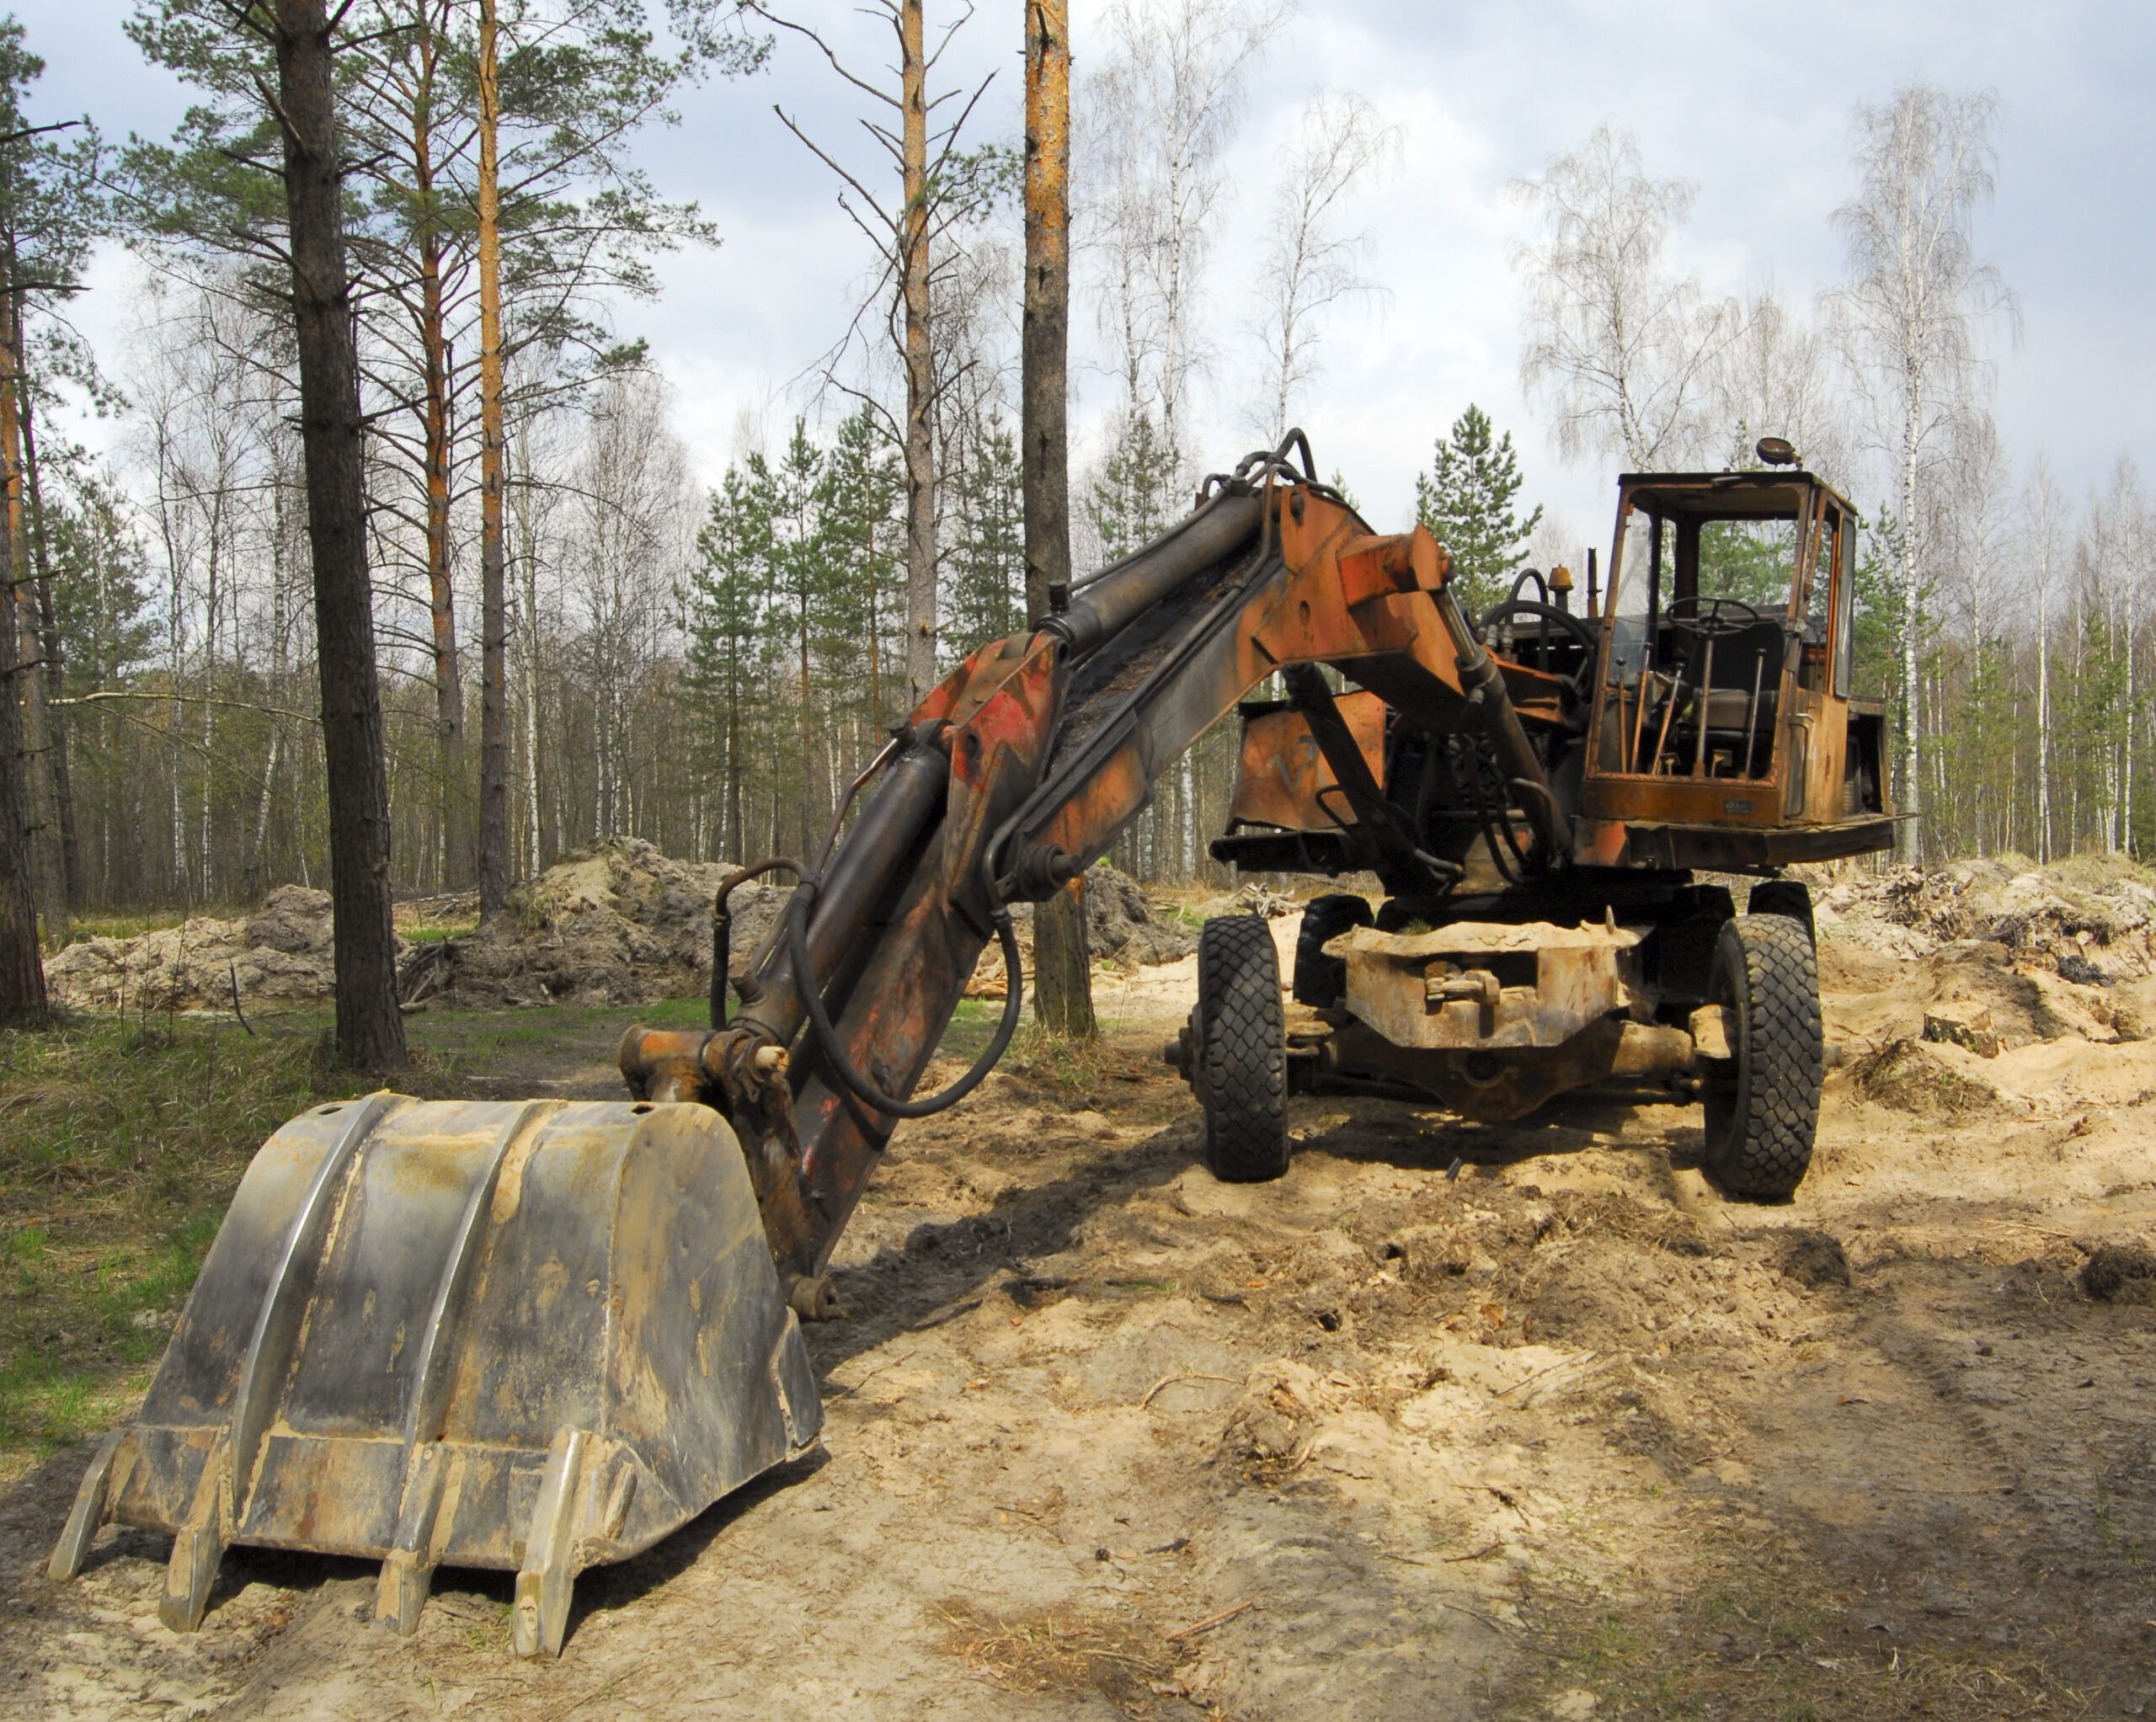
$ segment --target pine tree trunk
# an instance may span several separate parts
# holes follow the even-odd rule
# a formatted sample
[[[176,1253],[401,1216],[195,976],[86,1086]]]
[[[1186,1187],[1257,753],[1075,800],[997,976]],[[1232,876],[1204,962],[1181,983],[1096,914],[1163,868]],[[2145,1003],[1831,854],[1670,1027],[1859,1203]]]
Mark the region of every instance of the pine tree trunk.
[[[1070,580],[1066,411],[1070,278],[1068,182],[1070,159],[1068,0],[1027,0],[1025,165],[1025,291],[1022,327],[1022,432],[1027,616],[1030,626],[1048,615],[1049,588]]]
[[[0,626],[0,1023],[14,1023],[43,1016],[48,1001],[39,944],[20,707],[16,694],[19,668],[16,629],[11,625]],[[10,565],[8,594],[12,600],[17,570]]]
[[[505,440],[503,413],[498,184],[498,119],[495,0],[480,0],[478,217],[479,288],[481,309],[483,696],[479,808],[479,891],[482,922],[498,914],[505,903],[510,884],[508,704],[506,692],[507,626],[504,498]]]
[[[0,1024],[40,1016],[48,1004],[39,941],[37,869],[32,828],[35,813],[31,778],[38,759],[27,752],[24,717],[35,674],[21,642],[35,634],[17,620],[29,576],[20,526],[19,478],[13,459],[16,398],[12,334],[0,339],[0,364],[7,368],[0,381],[0,433],[9,452],[6,473],[6,605],[0,609]]]
[[[412,97],[413,200],[420,224],[418,234],[420,341],[424,370],[423,448],[424,467],[424,527],[436,712],[435,811],[439,824],[440,888],[462,886],[472,864],[465,795],[466,726],[456,634],[450,530],[453,367],[445,324],[442,244],[435,206],[432,90],[435,83],[436,44],[423,14],[414,48],[419,57],[419,84]]]
[[[30,552],[35,579],[43,664],[40,677],[46,690],[65,691],[65,659],[53,591],[30,393],[26,386],[20,397],[21,429],[29,514]],[[59,829],[65,907],[72,911],[83,898],[83,878],[65,722],[47,710],[47,738]]]
[[[16,630],[18,674],[13,690],[20,706],[21,740],[33,888],[44,936],[56,941],[65,938],[67,919],[66,875],[52,757],[47,699],[47,665],[45,662],[26,513],[19,407],[24,397],[19,292],[13,287],[13,248],[10,244],[8,280],[0,283],[0,465],[5,468],[5,523],[13,604],[8,623]]]
[[[1068,183],[1070,149],[1068,0],[1028,0],[1026,16],[1025,289],[1022,337],[1022,477],[1025,540],[1026,599],[1029,623],[1047,615],[1050,587],[1066,587],[1070,577],[1066,419],[1069,298]],[[1097,1029],[1091,999],[1083,877],[1035,908],[1035,1015],[1052,1032],[1090,1038]]]
[[[925,701],[937,680],[937,584],[935,537],[929,237],[927,213],[926,67],[924,51],[923,0],[900,0],[903,209],[900,225],[906,410],[905,449],[907,493],[907,642],[908,710]]]
[[[366,539],[366,507],[358,374],[341,208],[342,177],[335,120],[333,61],[323,0],[276,0],[275,41],[291,250],[310,540],[313,565],[331,853],[337,1046],[343,1062],[370,1070],[403,1066],[408,1058],[398,996],[392,915],[390,815]]]

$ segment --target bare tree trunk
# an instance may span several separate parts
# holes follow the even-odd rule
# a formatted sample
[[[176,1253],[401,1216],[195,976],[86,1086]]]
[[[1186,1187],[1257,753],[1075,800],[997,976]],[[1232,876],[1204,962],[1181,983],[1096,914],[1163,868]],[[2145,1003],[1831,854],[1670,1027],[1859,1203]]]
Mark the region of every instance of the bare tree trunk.
[[[20,396],[20,414],[29,523],[29,546],[35,579],[43,664],[40,680],[46,690],[64,691],[65,661],[53,591],[30,393],[26,386]],[[47,712],[47,741],[58,823],[65,906],[69,911],[81,904],[83,895],[83,870],[65,725],[57,715]]]
[[[1066,414],[1070,281],[1068,177],[1070,163],[1068,0],[1027,0],[1025,167],[1025,290],[1022,329],[1022,427],[1027,610],[1029,624],[1037,624],[1049,610],[1049,588],[1070,583],[1070,567]]]
[[[450,555],[450,461],[449,383],[446,352],[439,324],[440,285],[437,275],[423,281],[422,292],[427,301],[425,442],[426,476],[426,539],[432,655],[436,712],[437,812],[446,873],[444,888],[462,882],[469,861],[462,806],[466,765],[466,731]]]
[[[1027,0],[1026,19],[1025,289],[1022,339],[1022,472],[1027,613],[1033,623],[1049,613],[1051,588],[1066,591],[1070,576],[1066,422],[1069,271],[1070,58],[1068,0]],[[1036,1017],[1058,1033],[1090,1038],[1097,1029],[1091,997],[1086,911],[1082,877],[1037,907],[1034,920]]]
[[[40,949],[30,845],[20,707],[16,693],[20,669],[14,626],[0,625],[0,1023],[12,1023],[42,1016],[48,1005]],[[20,570],[11,564],[8,568],[10,599]]]
[[[2038,598],[2036,718],[2036,860],[2047,863],[2052,857],[2051,800],[2049,646],[2047,579],[2039,583]]]
[[[48,1004],[39,939],[35,871],[32,847],[29,760],[24,749],[21,677],[30,672],[18,647],[22,636],[13,612],[28,576],[19,532],[10,530],[5,545],[8,606],[0,612],[0,1022],[11,1023],[41,1016]],[[0,391],[0,409],[13,430],[13,376]],[[15,519],[16,477],[11,466],[7,477],[9,524]]]
[[[0,286],[0,462],[5,465],[5,519],[12,607],[8,621],[16,632],[18,674],[12,690],[20,706],[21,747],[33,890],[45,937],[64,939],[67,919],[66,877],[51,744],[46,679],[27,523],[19,405],[23,398],[20,295],[13,289],[11,254],[8,280]]]
[[[481,314],[483,696],[479,811],[479,895],[482,921],[490,920],[504,904],[510,884],[508,701],[506,694],[507,610],[505,586],[504,454],[498,214],[498,119],[495,0],[480,0],[479,67],[478,259]]]
[[[937,614],[933,446],[931,432],[932,360],[931,343],[928,224],[926,72],[924,51],[923,0],[900,0],[903,210],[900,221],[906,409],[905,452],[907,488],[907,643],[908,709],[916,707],[935,685]]]
[[[1917,531],[1921,381],[1911,363],[1906,384],[1902,484],[1903,519],[1900,556],[1903,607],[1900,653],[1903,690],[1902,733],[1898,739],[1898,775],[1908,804],[1903,811],[1921,814],[1924,810],[1915,804],[1922,787],[1919,674],[1920,589]],[[1917,857],[1917,820],[1905,818],[1895,826],[1895,855],[1897,861],[1910,862]]]
[[[400,1067],[408,1059],[397,989],[391,896],[391,825],[366,539],[366,504],[357,366],[341,207],[342,176],[335,121],[333,59],[323,0],[276,0],[275,36],[311,547],[312,552],[330,835],[338,1053],[345,1063],[369,1069]]]

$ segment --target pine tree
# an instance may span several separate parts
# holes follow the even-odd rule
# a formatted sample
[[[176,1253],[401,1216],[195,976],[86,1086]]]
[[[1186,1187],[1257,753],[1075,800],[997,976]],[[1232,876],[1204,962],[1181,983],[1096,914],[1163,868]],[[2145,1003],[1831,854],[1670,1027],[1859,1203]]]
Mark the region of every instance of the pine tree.
[[[755,734],[763,729],[762,693],[767,684],[760,632],[768,587],[771,541],[768,492],[732,466],[710,499],[707,520],[697,538],[699,561],[684,595],[688,643],[686,681],[707,717],[706,776],[715,775],[721,786],[718,842],[720,854],[739,861],[746,858],[750,848],[744,789]]]
[[[1417,516],[1450,554],[1454,578],[1462,582],[1463,601],[1470,611],[1479,611],[1504,596],[1511,577],[1526,562],[1526,542],[1543,517],[1540,504],[1523,520],[1515,512],[1515,501],[1523,485],[1509,431],[1493,440],[1492,421],[1472,403],[1435,447],[1433,468],[1416,479]]]
[[[814,537],[821,593],[814,642],[836,704],[857,706],[855,751],[881,746],[881,732],[904,685],[902,651],[894,657],[895,633],[903,624],[904,477],[897,447],[874,410],[866,405],[840,424],[816,483]]]
[[[804,419],[797,418],[788,445],[775,468],[752,455],[750,469],[768,487],[774,531],[771,562],[775,599],[771,618],[775,637],[784,641],[785,679],[792,683],[798,706],[797,829],[787,836],[804,861],[813,857],[830,806],[830,775],[825,767],[821,707],[826,696],[817,655],[818,615],[827,586],[819,525],[818,491],[826,454],[808,438]]]
[[[1105,563],[1117,561],[1162,534],[1177,515],[1175,488],[1181,456],[1144,408],[1134,408],[1126,415],[1117,444],[1105,462],[1102,477],[1091,485],[1086,504]]]
[[[954,485],[955,540],[948,554],[947,614],[942,635],[953,663],[961,659],[983,644],[1020,632],[1027,620],[1022,473],[1017,442],[997,411],[993,409],[972,439],[972,458],[950,475]]]

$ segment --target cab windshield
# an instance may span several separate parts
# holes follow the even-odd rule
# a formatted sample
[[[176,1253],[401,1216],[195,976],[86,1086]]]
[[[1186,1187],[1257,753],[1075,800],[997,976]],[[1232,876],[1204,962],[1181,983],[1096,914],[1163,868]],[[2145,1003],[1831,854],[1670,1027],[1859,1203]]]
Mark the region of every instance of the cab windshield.
[[[1623,532],[1611,576],[1613,707],[1625,713],[1619,733],[1603,746],[1605,768],[1652,775],[1758,777],[1771,768],[1774,721],[1793,643],[1787,621],[1793,613],[1802,618],[1797,632],[1824,632],[1825,612],[1792,601],[1816,560],[1804,552],[1820,519],[1812,485],[1747,473],[1710,482],[1641,485],[1625,493]]]

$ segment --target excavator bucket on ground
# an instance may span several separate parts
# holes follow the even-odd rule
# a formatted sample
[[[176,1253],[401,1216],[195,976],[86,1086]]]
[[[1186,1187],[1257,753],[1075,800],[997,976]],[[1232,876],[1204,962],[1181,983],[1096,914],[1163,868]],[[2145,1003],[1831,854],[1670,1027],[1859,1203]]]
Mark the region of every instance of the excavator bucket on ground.
[[[412,1631],[438,1565],[515,1570],[515,1644],[520,1654],[559,1653],[578,1571],[637,1554],[817,1437],[822,1407],[796,1316],[782,1295],[739,1144],[718,1112],[694,1104],[422,1101],[385,1092],[302,1113],[270,1138],[246,1173],[136,1423],[108,1435],[85,1478],[50,1569],[54,1579],[72,1578],[109,1521],[173,1534],[161,1614],[175,1630],[198,1626],[228,1545],[306,1549],[382,1560],[375,1619]]]

